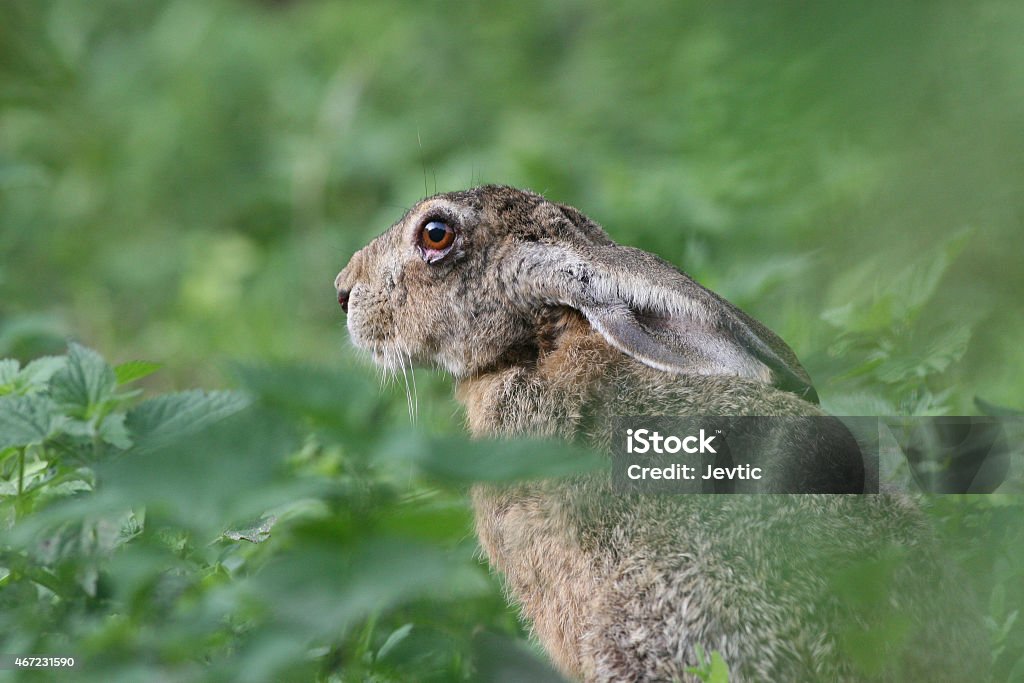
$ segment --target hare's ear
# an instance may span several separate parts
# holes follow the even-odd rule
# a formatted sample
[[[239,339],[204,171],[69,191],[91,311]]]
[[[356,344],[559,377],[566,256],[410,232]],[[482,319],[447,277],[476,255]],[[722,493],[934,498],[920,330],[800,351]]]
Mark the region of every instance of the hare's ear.
[[[538,243],[522,244],[520,257],[509,260],[519,272],[510,274],[527,299],[569,306],[580,311],[611,345],[650,366],[667,372],[733,375],[766,382],[817,403],[817,396],[809,377],[790,348],[769,329],[656,256],[633,248],[614,245],[575,245],[571,247]]]

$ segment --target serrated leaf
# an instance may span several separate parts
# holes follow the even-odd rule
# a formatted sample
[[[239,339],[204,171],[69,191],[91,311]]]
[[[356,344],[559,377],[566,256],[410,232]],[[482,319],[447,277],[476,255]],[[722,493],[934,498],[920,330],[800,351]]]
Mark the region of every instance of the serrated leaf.
[[[91,491],[93,487],[87,480],[77,478],[54,485],[48,484],[41,489],[40,497],[40,501],[47,501],[77,494],[77,493]]]
[[[823,320],[848,332],[872,333],[911,321],[932,298],[946,272],[966,245],[971,235],[972,230],[961,230],[935,246],[892,275],[890,265],[878,259],[865,261],[841,273],[831,284],[827,309],[820,315]]]
[[[243,528],[229,530],[224,532],[223,536],[231,540],[244,540],[254,543],[259,543],[267,540],[270,536],[270,532],[277,519],[276,515],[270,515],[261,518],[255,522]]]
[[[145,507],[199,528],[212,539],[220,536],[233,520],[254,518],[275,504],[275,483],[281,463],[295,448],[298,442],[291,426],[269,414],[244,411],[209,424],[209,420],[193,420],[192,429],[202,423],[202,429],[179,441],[170,436],[182,434],[180,426],[159,422],[160,431],[138,438],[135,447],[120,457],[106,459],[96,464],[97,476],[106,494],[121,501],[125,508]],[[163,405],[160,412],[170,409],[173,416],[195,416],[193,410],[204,411],[204,403],[192,400],[190,409],[178,411]],[[224,393],[215,397],[228,405],[225,400],[237,400],[237,395]],[[215,409],[205,406],[211,417]]]
[[[379,393],[371,383],[352,373],[344,373],[331,369],[298,364],[292,364],[287,366],[267,367],[238,365],[234,369],[234,373],[244,387],[265,403],[294,416],[301,416],[312,419],[318,424],[335,426],[347,433],[353,433],[365,427],[373,410]],[[344,410],[339,409],[339,405],[346,405]]]
[[[72,342],[69,347],[67,365],[55,373],[51,380],[51,397],[59,404],[86,414],[109,398],[116,385],[115,373],[97,352]]]
[[[889,415],[896,414],[896,409],[893,403],[878,393],[863,391],[858,392],[850,392],[827,397],[822,402],[822,408],[832,415],[847,415],[851,416],[866,415]]]
[[[41,443],[57,431],[65,420],[52,400],[46,397],[37,395],[0,397],[0,450],[13,446],[23,446]]]
[[[67,365],[67,358],[59,356],[44,356],[36,359],[27,364],[19,373],[18,384],[23,388],[42,387],[61,369]]]
[[[13,386],[14,382],[18,375],[20,365],[18,361],[14,359],[4,359],[0,361],[0,392],[2,392],[4,387],[9,385]]]
[[[96,434],[94,423],[91,421],[70,418],[65,420],[61,426],[61,432],[73,437],[90,438],[94,437]]]
[[[137,361],[124,362],[114,368],[117,384],[121,385],[146,377],[159,370],[162,366],[161,364],[147,361]]]
[[[890,290],[898,294],[899,303],[897,313],[900,317],[912,314],[922,307],[934,294],[944,274],[966,245],[973,231],[969,229],[962,229],[935,247],[931,253],[911,264],[890,281]]]
[[[144,401],[128,413],[126,425],[129,431],[139,440],[144,440],[151,445],[180,435],[194,432],[237,412],[250,405],[250,397],[240,392],[191,390],[161,396]]]
[[[98,430],[98,435],[103,441],[121,449],[126,449],[130,447],[133,442],[125,424],[126,415],[122,413],[116,413],[106,416],[100,424]]]
[[[888,383],[896,383],[912,377],[923,377],[944,372],[953,364],[961,359],[966,351],[971,338],[970,326],[962,325],[953,328],[933,339],[925,348],[923,352],[912,358],[901,358],[881,365],[876,374],[879,380]]]
[[[263,595],[271,596],[270,606],[279,623],[294,625],[310,633],[334,634],[374,611],[385,610],[412,599],[443,594],[468,595],[481,590],[480,574],[456,562],[451,553],[408,539],[369,536],[364,540],[345,540],[345,554],[337,551],[338,539],[329,527],[319,527],[317,537],[307,535],[301,548],[282,554],[274,563],[266,565],[254,583]],[[512,678],[506,680],[545,680],[541,678]],[[277,598],[286,594],[288,599]]]

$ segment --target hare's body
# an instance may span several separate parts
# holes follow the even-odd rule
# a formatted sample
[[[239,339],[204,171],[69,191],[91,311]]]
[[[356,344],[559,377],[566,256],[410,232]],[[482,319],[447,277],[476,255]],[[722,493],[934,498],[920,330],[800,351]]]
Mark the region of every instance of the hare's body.
[[[604,474],[567,480],[474,489],[473,497],[481,546],[552,659],[568,675],[590,681],[693,681],[686,668],[697,664],[697,649],[720,652],[731,668],[731,681],[977,681],[987,652],[966,600],[935,555],[923,516],[902,496],[778,495],[616,495]],[[605,450],[612,441],[613,415],[821,416],[809,379],[788,347],[765,327],[654,256],[612,243],[600,227],[575,210],[513,188],[489,186],[425,199],[351,260],[335,282],[353,340],[382,364],[433,363],[455,375],[471,432],[478,436],[537,435],[583,440]],[[797,470],[835,469],[842,484],[861,464],[821,445],[830,435],[793,436]],[[864,562],[893,569],[879,581],[844,597],[841,577]],[[893,611],[905,618],[898,633],[875,629]],[[835,462],[814,460],[815,453],[830,453]]]
[[[929,529],[915,507],[904,496],[736,495],[626,496],[615,494],[602,476],[563,482],[538,482],[507,488],[477,486],[473,493],[478,535],[491,565],[503,574],[510,594],[557,665],[568,675],[590,681],[694,681],[685,671],[697,661],[696,648],[719,651],[732,668],[730,681],[970,681],[983,669],[986,645],[961,589],[931,556]],[[612,417],[633,414],[819,415],[807,402],[766,386],[715,377],[681,376],[669,385],[657,372],[608,347],[598,334],[579,331],[529,369],[517,368],[468,379],[458,387],[472,431],[479,436],[519,434],[581,436],[600,446],[610,444]],[[884,636],[872,656],[880,658],[880,673],[873,678],[851,668],[839,638],[870,634],[874,625],[831,600],[830,576],[845,565],[884,559],[894,548],[918,555],[885,589],[890,593],[878,598],[880,622],[901,611],[918,629],[910,640],[888,652]]]

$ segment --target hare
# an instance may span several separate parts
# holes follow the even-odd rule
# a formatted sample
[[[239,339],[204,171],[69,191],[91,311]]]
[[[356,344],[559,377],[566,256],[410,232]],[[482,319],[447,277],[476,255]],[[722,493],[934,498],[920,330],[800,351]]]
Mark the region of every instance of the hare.
[[[903,495],[627,495],[616,492],[604,474],[503,486],[477,485],[472,494],[480,545],[531,629],[557,667],[570,678],[588,681],[692,681],[700,652],[718,651],[730,668],[730,681],[974,681],[984,674],[987,648],[967,597],[938,557],[924,515]],[[353,257],[334,282],[353,342],[384,366],[410,361],[438,366],[452,375],[473,436],[534,435],[586,441],[606,451],[614,437],[611,417],[624,415],[821,416],[809,377],[785,343],[765,327],[656,256],[614,243],[601,227],[577,210],[512,187],[487,186],[428,197]],[[837,579],[866,564],[882,572],[876,584],[847,599]],[[896,633],[873,631],[875,623],[896,612],[905,628]],[[869,643],[871,667],[856,656],[858,644]],[[848,477],[851,460],[839,455],[835,470]],[[809,435],[803,449],[813,455],[817,446]]]

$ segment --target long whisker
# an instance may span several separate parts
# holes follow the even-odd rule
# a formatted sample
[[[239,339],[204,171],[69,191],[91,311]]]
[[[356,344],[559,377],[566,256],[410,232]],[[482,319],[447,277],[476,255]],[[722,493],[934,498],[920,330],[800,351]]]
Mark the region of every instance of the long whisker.
[[[407,408],[411,422],[414,421],[412,402],[408,377],[405,363],[405,359],[400,350],[396,349],[396,357],[400,367],[405,388],[405,392],[407,401]]]
[[[415,368],[414,368],[411,354],[406,348],[405,353],[408,359],[409,367],[409,371],[412,382],[413,414],[412,421],[414,424],[418,418],[418,391],[415,376]]]
[[[377,347],[374,352],[374,360],[380,375],[380,380],[382,387],[398,384],[398,374],[400,371],[405,391],[408,412],[412,423],[416,423],[418,419],[418,390],[416,383],[412,354],[402,344],[388,344]]]

